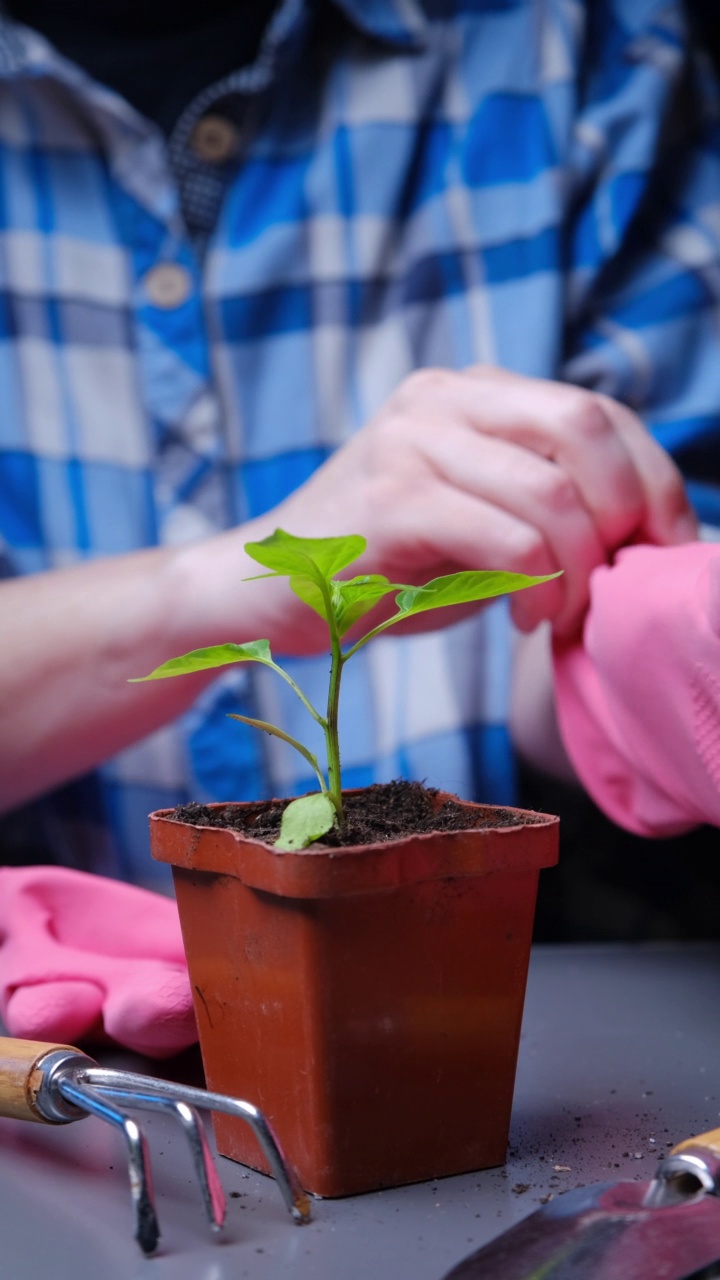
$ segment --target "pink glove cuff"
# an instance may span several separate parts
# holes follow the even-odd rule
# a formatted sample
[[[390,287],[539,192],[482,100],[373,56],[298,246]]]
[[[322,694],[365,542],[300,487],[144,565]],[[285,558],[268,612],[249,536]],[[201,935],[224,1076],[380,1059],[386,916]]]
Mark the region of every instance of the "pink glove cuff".
[[[591,603],[581,643],[554,645],[554,667],[558,720],[565,747],[582,782],[601,808],[620,825],[647,836],[673,835],[702,823],[720,824],[720,547],[695,542],[677,547],[632,547],[619,552],[615,565],[597,569],[591,579]]]

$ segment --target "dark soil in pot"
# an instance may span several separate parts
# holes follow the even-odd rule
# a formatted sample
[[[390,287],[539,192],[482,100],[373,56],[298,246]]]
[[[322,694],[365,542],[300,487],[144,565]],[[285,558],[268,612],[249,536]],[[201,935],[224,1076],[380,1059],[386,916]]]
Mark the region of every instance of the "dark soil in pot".
[[[395,840],[409,835],[438,831],[454,831],[482,827],[525,825],[533,820],[533,815],[501,807],[484,809],[471,816],[467,807],[452,799],[438,801],[439,791],[414,781],[397,780],[386,784],[374,784],[357,793],[347,795],[344,802],[345,820],[342,829],[332,831],[314,844],[314,848],[355,846]],[[288,801],[273,800],[248,806],[239,812],[237,805],[209,806],[194,802],[179,806],[170,815],[173,819],[200,826],[229,827],[272,845],[279,834],[282,815]]]

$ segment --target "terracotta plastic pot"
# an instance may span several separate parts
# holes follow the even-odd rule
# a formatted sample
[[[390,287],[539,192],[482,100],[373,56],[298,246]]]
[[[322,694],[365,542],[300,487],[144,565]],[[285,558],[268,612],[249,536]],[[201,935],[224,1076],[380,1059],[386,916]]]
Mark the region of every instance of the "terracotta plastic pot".
[[[183,824],[161,810],[151,815],[152,854],[172,866],[208,1088],[247,1098],[267,1114],[305,1189],[329,1198],[501,1164],[505,1158],[539,869],[557,861],[558,818],[525,812],[525,823],[420,835],[373,846],[284,853],[231,829]],[[250,1130],[228,1116],[214,1119],[219,1152],[254,1168],[268,1170]]]

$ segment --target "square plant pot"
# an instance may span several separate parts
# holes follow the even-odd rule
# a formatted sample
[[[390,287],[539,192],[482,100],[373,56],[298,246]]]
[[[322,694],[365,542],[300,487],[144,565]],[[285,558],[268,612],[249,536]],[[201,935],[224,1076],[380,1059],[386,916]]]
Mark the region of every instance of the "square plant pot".
[[[511,823],[423,834],[374,845],[282,852],[235,829],[189,825],[160,810],[150,820],[153,857],[172,866],[208,1088],[242,1097],[264,1111],[306,1190],[329,1198],[498,1165],[505,1159],[539,870],[557,862],[558,818],[548,815],[467,803],[470,823],[481,813],[494,823],[504,816]],[[252,1134],[242,1122],[220,1115],[213,1117],[219,1152],[244,1164],[269,1171]],[[251,815],[263,805],[237,805]],[[457,798],[439,792],[435,803]]]

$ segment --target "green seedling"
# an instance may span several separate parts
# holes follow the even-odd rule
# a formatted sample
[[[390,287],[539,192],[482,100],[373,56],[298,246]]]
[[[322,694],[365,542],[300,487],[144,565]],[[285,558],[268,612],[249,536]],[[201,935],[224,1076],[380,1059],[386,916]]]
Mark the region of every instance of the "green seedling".
[[[536,577],[503,571],[462,571],[434,579],[421,587],[392,583],[384,576],[375,573],[341,580],[336,576],[359,558],[367,546],[361,534],[321,538],[300,538],[279,529],[262,541],[245,544],[247,554],[269,571],[256,577],[288,577],[291,590],[326,622],[329,631],[331,666],[325,715],[316,709],[288,673],[273,660],[268,640],[262,639],[242,644],[228,643],[195,650],[165,662],[141,680],[154,680],[251,661],[270,667],[289,684],[324,734],[327,757],[327,779],[315,755],[303,744],[274,724],[240,715],[231,716],[291,744],[309,764],[317,777],[321,791],[292,801],[284,812],[276,848],[285,851],[303,849],[343,822],[342,782],[338,724],[340,686],[344,665],[372,639],[393,626],[426,611],[484,600],[542,583],[559,574]],[[351,628],[380,601],[394,592],[396,612],[343,649],[342,641]]]

